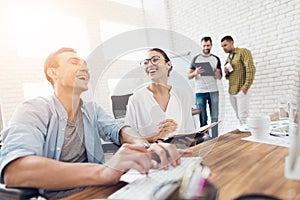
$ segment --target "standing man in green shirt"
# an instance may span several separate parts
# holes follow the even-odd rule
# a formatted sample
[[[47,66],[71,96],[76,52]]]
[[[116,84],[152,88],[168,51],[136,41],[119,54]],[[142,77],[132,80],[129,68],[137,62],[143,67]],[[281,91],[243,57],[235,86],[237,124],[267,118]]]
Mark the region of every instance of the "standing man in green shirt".
[[[247,49],[243,48],[234,48],[234,39],[230,36],[226,36],[222,38],[221,43],[223,49],[225,53],[229,53],[228,57],[225,64],[224,70],[226,79],[229,80],[229,91],[230,101],[238,119],[241,127],[240,130],[246,130],[246,122],[249,112],[249,90],[253,82],[255,75],[256,70],[254,64],[251,52]]]

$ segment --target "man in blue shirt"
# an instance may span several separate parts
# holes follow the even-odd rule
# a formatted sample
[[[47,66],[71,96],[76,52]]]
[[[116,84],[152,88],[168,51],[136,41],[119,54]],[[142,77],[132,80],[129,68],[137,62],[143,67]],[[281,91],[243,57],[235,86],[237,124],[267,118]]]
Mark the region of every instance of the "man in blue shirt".
[[[165,169],[168,169],[168,156],[173,166],[180,165],[180,151],[171,144],[153,144],[147,149],[142,145],[148,141],[140,137],[138,133],[106,114],[101,107],[92,102],[83,102],[80,97],[81,93],[87,90],[90,77],[87,66],[86,61],[79,57],[74,49],[68,48],[63,48],[47,56],[45,63],[44,70],[47,78],[51,83],[54,89],[54,95],[47,98],[40,97],[26,101],[18,106],[7,128],[2,131],[3,145],[0,157],[0,165],[1,181],[9,187],[31,187],[44,189],[47,197],[54,198],[60,198],[76,191],[69,189],[95,185],[109,185],[118,182],[122,174],[129,169],[135,169],[144,175],[152,167],[157,167],[157,162],[152,159],[151,153],[155,152],[159,157]],[[104,164],[104,155],[101,143],[100,136],[111,140],[119,145],[124,144],[109,161]]]

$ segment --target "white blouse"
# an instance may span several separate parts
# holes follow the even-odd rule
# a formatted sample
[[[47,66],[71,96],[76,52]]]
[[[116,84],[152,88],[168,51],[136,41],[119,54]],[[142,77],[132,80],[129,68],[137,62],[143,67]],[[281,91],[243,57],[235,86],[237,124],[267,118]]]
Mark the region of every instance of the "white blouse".
[[[176,132],[187,132],[194,131],[195,129],[192,116],[192,101],[189,95],[185,95],[184,92],[179,90],[172,87],[170,91],[170,97],[165,113],[161,108],[153,96],[153,93],[146,88],[148,87],[144,87],[133,94],[129,99],[125,119],[125,123],[140,133],[141,136],[149,136],[158,133],[158,124],[166,119],[172,119],[176,121],[178,125]]]

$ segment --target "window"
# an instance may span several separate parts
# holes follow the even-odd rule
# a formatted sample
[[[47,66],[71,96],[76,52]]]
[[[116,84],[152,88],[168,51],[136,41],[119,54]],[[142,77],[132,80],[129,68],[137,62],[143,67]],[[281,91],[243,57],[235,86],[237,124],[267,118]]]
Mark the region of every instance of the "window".
[[[54,11],[48,10],[44,7],[40,7],[26,4],[22,5],[21,3],[16,7],[15,7],[12,13],[12,20],[17,50],[20,57],[38,57],[47,55],[51,52],[56,50],[61,47],[71,47],[76,49],[81,56],[87,56],[90,50],[86,25],[83,17],[63,15]]]

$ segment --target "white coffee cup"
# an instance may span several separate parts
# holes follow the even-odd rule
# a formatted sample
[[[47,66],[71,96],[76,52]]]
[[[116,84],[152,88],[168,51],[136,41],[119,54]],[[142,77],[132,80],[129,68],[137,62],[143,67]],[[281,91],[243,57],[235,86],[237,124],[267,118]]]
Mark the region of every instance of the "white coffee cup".
[[[269,134],[270,130],[270,117],[268,116],[252,116],[254,117],[249,117],[247,120],[248,128],[249,126],[252,135],[255,139],[260,140],[267,138]]]
[[[225,68],[227,68],[229,72],[232,72],[233,70],[233,68],[231,64],[230,63],[226,63]]]

